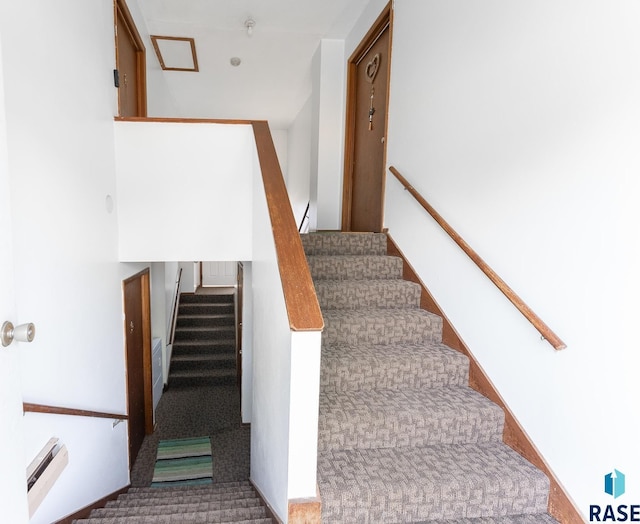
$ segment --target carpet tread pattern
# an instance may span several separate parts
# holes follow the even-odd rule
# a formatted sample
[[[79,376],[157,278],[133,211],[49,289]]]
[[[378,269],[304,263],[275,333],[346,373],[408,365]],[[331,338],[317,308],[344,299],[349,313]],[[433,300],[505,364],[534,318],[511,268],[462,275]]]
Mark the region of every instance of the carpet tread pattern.
[[[387,235],[375,233],[310,233],[301,237],[325,322],[322,343],[321,385],[318,448],[318,482],[322,503],[322,522],[326,524],[430,523],[435,524],[525,524],[557,522],[547,514],[549,482],[544,474],[502,442],[505,414],[496,404],[469,388],[469,358],[442,344],[442,318],[420,309],[420,286],[402,281],[403,263],[400,258],[386,255]]]
[[[169,376],[169,387],[191,387],[205,385],[221,385],[234,384],[237,379],[236,365],[234,295],[215,295],[182,293],[180,296]]]

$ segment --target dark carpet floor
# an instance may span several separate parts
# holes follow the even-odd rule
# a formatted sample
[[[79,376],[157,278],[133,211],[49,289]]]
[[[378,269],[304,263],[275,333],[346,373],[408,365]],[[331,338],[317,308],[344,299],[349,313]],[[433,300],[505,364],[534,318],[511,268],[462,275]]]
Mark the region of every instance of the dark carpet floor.
[[[131,473],[131,486],[147,486],[151,483],[159,440],[177,438],[211,436],[213,471],[213,483],[222,482],[248,480],[250,470],[250,426],[241,424],[240,407],[240,399],[238,388],[234,386],[199,386],[169,387],[160,398],[156,413],[156,431],[145,438]]]

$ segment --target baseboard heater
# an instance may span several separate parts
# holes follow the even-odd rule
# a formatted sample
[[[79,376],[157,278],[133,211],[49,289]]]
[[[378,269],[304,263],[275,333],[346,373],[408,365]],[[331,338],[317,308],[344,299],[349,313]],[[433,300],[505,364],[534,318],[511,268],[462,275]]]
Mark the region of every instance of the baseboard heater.
[[[38,454],[27,468],[27,481],[29,512],[31,518],[68,463],[68,453],[65,445],[59,445],[59,439],[55,438],[51,438]]]

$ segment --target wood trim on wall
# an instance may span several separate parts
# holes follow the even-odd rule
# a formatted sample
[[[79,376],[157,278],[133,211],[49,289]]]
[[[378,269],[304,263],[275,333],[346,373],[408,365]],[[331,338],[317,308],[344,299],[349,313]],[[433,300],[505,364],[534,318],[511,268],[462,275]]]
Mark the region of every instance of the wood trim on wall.
[[[312,498],[298,499],[292,499],[288,501],[288,524],[321,524],[321,498],[318,490],[316,497]]]
[[[503,434],[503,441],[509,446],[546,474],[550,481],[550,491],[548,505],[548,512],[562,524],[582,524],[584,521],[577,508],[560,483],[557,478],[515,417],[469,349],[459,335],[432,295],[426,287],[392,238],[388,234],[388,254],[402,258],[403,262],[403,278],[419,284],[422,289],[420,307],[425,310],[438,315],[443,318],[443,329],[442,340],[444,344],[466,355],[470,360],[469,386],[491,400],[502,408],[505,414],[505,422]]]
[[[392,2],[389,2],[378,17],[359,45],[349,58],[347,64],[346,114],[345,133],[344,166],[341,231],[351,231],[352,198],[353,180],[353,170],[355,158],[355,133],[357,86],[357,69],[358,63],[375,42],[378,37],[388,25],[391,31],[390,36],[389,52],[391,57],[392,39],[393,13]],[[387,90],[387,104],[384,110],[388,116],[389,98],[389,84]],[[390,62],[387,78],[390,84]],[[386,167],[386,145],[383,164]],[[388,127],[388,117],[385,123]],[[387,134],[385,130],[385,138]]]
[[[251,125],[257,121],[245,120],[221,119],[186,118],[153,117],[127,117],[118,116],[114,117],[114,121],[130,122],[144,122],[167,123],[177,123],[200,124],[218,124],[241,125]]]
[[[23,412],[39,413],[59,415],[78,416],[96,418],[104,418],[120,420],[125,420],[129,419],[127,415],[102,412],[61,407],[23,402]]]

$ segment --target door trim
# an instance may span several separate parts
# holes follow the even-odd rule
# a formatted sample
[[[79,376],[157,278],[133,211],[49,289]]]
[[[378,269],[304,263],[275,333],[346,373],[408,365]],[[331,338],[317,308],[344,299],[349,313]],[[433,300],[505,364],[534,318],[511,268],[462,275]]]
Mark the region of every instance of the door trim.
[[[119,62],[118,37],[117,38],[118,25],[118,14],[120,14],[125,25],[121,30],[127,30],[136,49],[136,71],[137,101],[138,113],[136,117],[147,117],[147,95],[146,72],[146,49],[125,0],[114,0],[114,29],[116,64],[116,69]],[[121,110],[120,93],[118,90],[118,115],[121,115]]]
[[[348,60],[347,65],[347,82],[344,169],[342,211],[342,231],[351,231],[352,198],[353,182],[353,170],[355,159],[355,131],[357,88],[357,66],[362,59],[385,30],[389,30],[389,54],[391,58],[393,15],[392,2],[389,2]],[[388,117],[390,85],[390,59],[386,63],[387,71],[387,98],[385,112]],[[385,139],[383,163],[386,167],[387,135],[388,118],[385,118]],[[378,230],[382,230],[382,222]],[[386,178],[383,176],[383,185]]]
[[[145,413],[145,435],[152,434],[154,429],[153,418],[152,363],[151,346],[151,328],[150,293],[150,268],[145,269],[130,277],[122,281],[123,299],[124,300],[124,290],[126,285],[136,280],[140,280],[142,317],[143,370],[144,409]],[[124,346],[125,360],[127,375],[129,374],[129,365],[127,357],[126,334],[124,334]],[[128,381],[125,381],[127,389],[127,413],[129,417],[129,433],[130,435],[131,417],[129,411],[129,398]],[[124,302],[123,304],[123,312],[125,311]],[[132,467],[133,463],[129,465]]]

